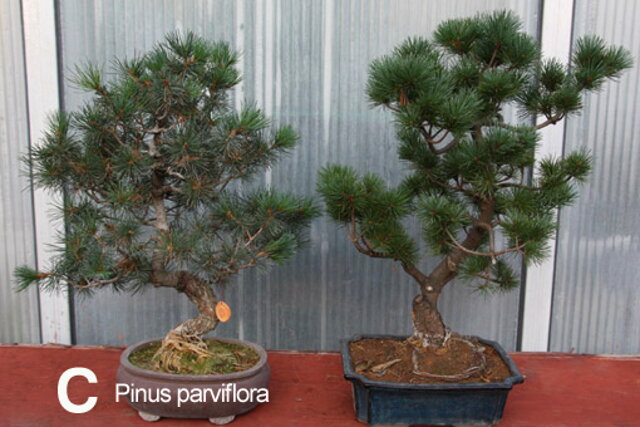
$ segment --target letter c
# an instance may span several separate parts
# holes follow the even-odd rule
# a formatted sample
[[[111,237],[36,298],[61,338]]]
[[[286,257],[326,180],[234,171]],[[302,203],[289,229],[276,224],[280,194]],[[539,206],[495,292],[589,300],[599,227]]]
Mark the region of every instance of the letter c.
[[[93,396],[89,397],[83,404],[78,405],[71,402],[68,396],[68,383],[73,377],[80,376],[85,378],[90,383],[97,383],[97,378],[94,372],[87,368],[79,367],[75,367],[67,370],[60,376],[57,389],[58,399],[61,406],[67,411],[71,413],[78,414],[89,412],[97,404],[97,397]]]

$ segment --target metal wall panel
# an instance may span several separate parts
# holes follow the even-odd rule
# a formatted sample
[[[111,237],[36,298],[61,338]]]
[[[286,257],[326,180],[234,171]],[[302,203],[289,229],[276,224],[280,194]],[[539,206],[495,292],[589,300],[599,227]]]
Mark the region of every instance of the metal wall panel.
[[[23,342],[34,343],[40,340],[37,290],[33,289],[19,294],[16,293],[12,273],[17,264],[35,264],[35,255],[32,202],[27,179],[22,172],[18,158],[28,150],[29,141],[22,31],[20,0],[4,0],[0,8],[0,234],[2,241],[0,248],[0,342]]]
[[[361,171],[374,170],[393,183],[398,183],[403,173],[396,155],[390,114],[368,108],[364,92],[368,63],[411,34],[429,36],[442,19],[500,8],[512,8],[523,18],[526,30],[535,35],[538,22],[539,1],[471,1],[370,0],[336,1],[289,0],[221,2],[189,1],[104,1],[60,0],[64,67],[88,60],[107,63],[113,56],[141,52],[171,29],[194,30],[207,37],[226,39],[243,52],[244,81],[235,98],[256,101],[276,122],[293,124],[302,138],[298,149],[263,177],[262,182],[301,194],[314,194],[316,171],[329,162],[348,163]],[[410,303],[418,288],[393,262],[370,259],[353,250],[342,231],[323,218],[313,223],[309,245],[284,266],[266,272],[248,272],[227,290],[226,298],[234,311],[234,318],[215,332],[221,335],[237,336],[279,349],[335,350],[340,339],[356,333],[408,333],[410,329]],[[76,303],[77,342],[87,344],[123,344],[162,334],[194,310],[185,299],[167,292],[150,291],[143,295],[132,296],[104,294]],[[450,327],[464,333],[476,333],[502,342],[509,349],[515,349],[518,311],[518,293],[484,298],[475,295],[463,284],[454,284],[443,294],[442,309]],[[67,85],[64,92],[66,107],[78,107],[81,97]],[[435,260],[427,259],[424,266],[434,266]]]
[[[601,92],[584,97],[584,114],[568,121],[565,144],[565,153],[583,146],[590,149],[594,157],[594,168],[589,180],[582,188],[576,205],[561,211],[556,266],[550,346],[551,351],[575,351],[585,353],[640,353],[640,262],[640,186],[640,151],[637,140],[640,129],[640,27],[636,24],[640,18],[640,4],[633,0],[606,2],[595,0],[578,0],[575,6],[574,39],[585,34],[597,34],[611,43],[622,45],[629,49],[635,58],[635,66],[616,83],[609,83]]]

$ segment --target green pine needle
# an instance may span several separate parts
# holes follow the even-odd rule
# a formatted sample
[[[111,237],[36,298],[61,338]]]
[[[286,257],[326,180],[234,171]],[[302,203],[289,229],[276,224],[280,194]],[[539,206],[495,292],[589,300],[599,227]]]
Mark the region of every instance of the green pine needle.
[[[539,262],[549,254],[548,242],[556,230],[555,210],[574,202],[578,194],[578,184],[585,182],[591,169],[592,157],[584,150],[566,153],[564,158],[546,158],[536,161],[536,151],[540,138],[539,128],[552,125],[582,109],[585,92],[602,88],[605,81],[618,79],[633,64],[627,48],[607,45],[600,37],[589,36],[576,40],[569,67],[553,59],[542,58],[538,40],[525,32],[519,18],[512,11],[501,10],[469,17],[446,20],[438,26],[431,39],[408,38],[389,53],[371,61],[367,84],[367,95],[372,106],[390,110],[398,141],[398,156],[410,170],[398,187],[390,187],[375,173],[361,173],[347,166],[331,165],[320,170],[317,187],[331,219],[344,225],[349,239],[358,251],[370,256],[395,259],[407,263],[417,262],[418,248],[401,224],[410,216],[417,216],[427,248],[440,255],[456,254],[447,261],[453,269],[447,280],[454,276],[478,282],[480,291],[506,291],[518,285],[517,275],[502,258],[519,255],[527,262]],[[511,104],[518,106],[523,119],[519,124],[505,121],[504,109]],[[499,231],[506,236],[509,246],[506,252],[492,255],[495,236]],[[536,117],[538,128],[530,125]],[[460,247],[464,240],[469,247]]]
[[[94,96],[75,112],[60,112],[52,115],[42,141],[25,160],[37,187],[65,192],[64,200],[56,208],[57,216],[65,222],[66,233],[60,236],[50,272],[43,276],[27,267],[17,268],[15,275],[19,290],[37,284],[46,289],[60,289],[68,284],[87,295],[105,286],[118,291],[140,292],[153,279],[159,267],[196,274],[211,283],[227,283],[236,273],[248,267],[269,265],[266,260],[282,263],[306,242],[305,232],[311,221],[320,214],[313,199],[267,190],[240,193],[241,182],[260,175],[297,144],[298,138],[293,128],[285,124],[272,125],[271,120],[254,104],[245,104],[236,112],[232,107],[230,91],[241,79],[237,65],[239,56],[226,42],[211,42],[192,32],[169,34],[151,50],[135,58],[114,60],[111,69],[103,70],[93,64],[76,68],[75,83]]]

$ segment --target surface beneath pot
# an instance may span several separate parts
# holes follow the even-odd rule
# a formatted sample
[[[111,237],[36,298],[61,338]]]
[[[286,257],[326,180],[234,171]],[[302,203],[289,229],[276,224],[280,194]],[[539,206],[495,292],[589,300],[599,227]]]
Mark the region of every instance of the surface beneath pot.
[[[81,426],[102,427],[125,426],[148,427],[212,427],[207,420],[164,419],[155,425],[145,422],[123,401],[117,403],[114,399],[115,375],[122,348],[0,345],[0,365],[7,367],[0,378],[0,425],[62,427]],[[606,427],[637,426],[640,415],[638,400],[640,393],[640,357],[611,357],[550,353],[512,353],[515,362],[527,378],[525,383],[511,391],[500,427]],[[366,427],[354,417],[351,383],[343,379],[341,355],[323,353],[269,352],[269,363],[272,368],[271,401],[236,419],[230,427],[281,426],[314,427],[332,426],[347,427]],[[93,370],[100,381],[92,384],[81,378],[72,380],[68,387],[71,402],[82,403],[90,396],[96,396],[99,402],[91,412],[73,415],[62,408],[57,400],[57,379],[64,370],[79,365]]]
[[[413,345],[410,341],[387,338],[367,338],[350,343],[349,347],[354,371],[376,381],[411,383],[444,383],[448,382],[465,383],[484,383],[501,382],[510,375],[509,369],[497,352],[490,346],[456,337],[447,342],[446,346],[440,349],[427,348]],[[464,372],[471,372],[468,377],[464,378]]]

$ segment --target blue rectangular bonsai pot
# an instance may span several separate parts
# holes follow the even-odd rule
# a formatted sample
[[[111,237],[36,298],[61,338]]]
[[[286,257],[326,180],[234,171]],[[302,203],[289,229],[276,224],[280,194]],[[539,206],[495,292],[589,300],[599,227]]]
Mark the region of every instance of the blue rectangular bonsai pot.
[[[342,358],[345,378],[352,382],[356,415],[359,421],[373,425],[382,424],[423,425],[493,425],[501,420],[506,402],[507,396],[513,385],[522,383],[524,379],[513,361],[498,343],[478,338],[481,343],[493,347],[509,368],[511,375],[502,382],[496,383],[453,383],[431,384],[398,383],[375,381],[355,372],[350,359],[349,343],[355,341],[368,338],[379,339],[403,339],[407,337],[388,335],[356,336],[342,342]]]

